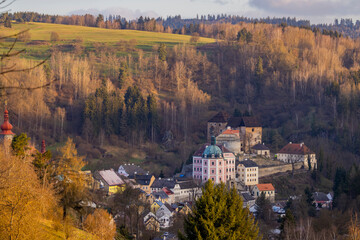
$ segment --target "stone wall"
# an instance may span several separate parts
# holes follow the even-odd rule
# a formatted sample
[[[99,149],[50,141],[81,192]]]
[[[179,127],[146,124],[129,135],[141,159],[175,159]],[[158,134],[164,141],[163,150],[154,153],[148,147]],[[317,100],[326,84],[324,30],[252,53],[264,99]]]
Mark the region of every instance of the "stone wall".
[[[284,165],[267,166],[259,167],[259,177],[263,177],[271,175],[278,173],[289,171],[292,171],[292,164],[282,164]],[[299,162],[294,164],[295,170],[300,169],[303,165],[303,163]]]

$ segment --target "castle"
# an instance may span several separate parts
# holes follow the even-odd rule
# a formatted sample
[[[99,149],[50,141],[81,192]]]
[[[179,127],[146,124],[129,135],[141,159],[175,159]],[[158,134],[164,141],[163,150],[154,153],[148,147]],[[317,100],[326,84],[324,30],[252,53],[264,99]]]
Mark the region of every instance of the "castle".
[[[211,136],[215,136],[218,143],[223,145],[236,154],[251,153],[251,148],[256,145],[262,143],[262,127],[259,121],[256,117],[249,116],[239,117],[231,117],[225,112],[219,112],[212,118],[208,121],[207,128],[207,138],[209,142]]]

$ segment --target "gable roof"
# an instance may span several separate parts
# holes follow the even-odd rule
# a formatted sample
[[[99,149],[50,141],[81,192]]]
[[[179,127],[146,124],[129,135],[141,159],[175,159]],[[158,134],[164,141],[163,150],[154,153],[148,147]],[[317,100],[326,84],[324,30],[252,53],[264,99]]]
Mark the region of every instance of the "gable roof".
[[[265,183],[267,184],[258,184],[256,185],[260,192],[261,191],[275,191],[275,190],[274,186],[270,183]]]
[[[242,117],[242,120],[240,126],[251,127],[261,127],[261,125],[259,121],[256,117]]]
[[[229,114],[225,112],[221,112],[223,111],[219,112],[213,117],[209,120],[207,121],[209,122],[224,123],[226,123],[227,122],[229,118]]]
[[[242,192],[241,195],[243,199],[244,203],[245,202],[256,200],[249,194],[251,193],[246,192]]]
[[[250,160],[243,160],[245,161],[240,161],[239,164],[241,164],[245,166],[246,168],[249,167],[258,167],[258,166],[254,161]]]
[[[330,201],[330,200],[327,195],[326,193],[320,192],[314,192],[312,195],[315,201],[318,202],[325,202]]]
[[[180,189],[189,189],[198,188],[198,185],[193,181],[185,181],[183,182],[178,182],[178,183],[180,187]]]
[[[232,128],[237,128],[241,126],[242,118],[243,117],[232,117],[228,119],[227,127],[228,126]]]
[[[299,154],[303,155],[310,154],[315,154],[303,143],[298,144],[294,143],[291,143],[291,142],[289,143],[281,149],[278,153],[291,154]]]
[[[162,179],[155,179],[155,180],[151,186],[151,188],[163,188],[165,187],[171,189],[169,188],[174,188],[174,187],[176,183],[174,180]]]
[[[167,199],[169,198],[167,194],[163,191],[158,191],[160,192],[153,192],[152,195],[156,198],[154,199],[159,199],[159,198],[163,199]]]
[[[136,174],[143,175],[147,173],[147,172],[140,167],[140,166],[132,164],[123,164],[125,165],[120,165],[119,170],[122,167],[128,175],[132,177]]]
[[[257,144],[252,147],[251,148],[255,150],[270,150],[266,145],[262,144],[258,143],[260,144]]]
[[[149,185],[151,181],[152,175],[137,175],[136,173],[135,178],[135,180],[138,184],[143,185]]]
[[[102,179],[110,186],[112,186],[121,185],[125,183],[116,173],[115,171],[111,169],[112,170],[103,170],[99,171],[99,173]]]

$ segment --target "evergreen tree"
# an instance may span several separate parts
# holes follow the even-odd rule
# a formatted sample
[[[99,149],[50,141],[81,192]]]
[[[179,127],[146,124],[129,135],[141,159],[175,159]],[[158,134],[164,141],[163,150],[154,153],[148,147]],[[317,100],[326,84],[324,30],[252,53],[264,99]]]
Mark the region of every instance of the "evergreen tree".
[[[272,211],[271,202],[267,199],[266,198],[264,193],[260,193],[262,194],[257,198],[256,203],[256,216],[258,220],[261,220],[265,222],[265,223],[269,223],[272,217],[273,212]]]
[[[27,150],[29,150],[28,143],[30,140],[25,133],[21,133],[21,134],[14,137],[11,144],[12,149],[15,156],[23,157],[27,156],[26,155]]]
[[[166,45],[163,43],[161,43],[159,49],[158,48],[159,59],[164,62],[166,61],[167,56]]]
[[[149,139],[150,137],[153,142],[155,139],[155,135],[157,131],[158,127],[158,122],[157,103],[155,97],[152,95],[148,95],[147,101],[148,115],[148,130],[147,128]]]
[[[121,62],[119,71],[119,75],[118,79],[120,87],[119,85],[120,90],[124,85],[124,83],[128,80],[129,76],[129,71],[128,66],[126,62]]]
[[[192,213],[187,216],[184,225],[185,231],[184,235],[179,232],[179,238],[183,240],[190,239],[196,239],[200,240],[207,239],[217,240],[224,239],[258,239],[258,228],[254,221],[254,219],[247,208],[243,208],[243,202],[241,198],[237,193],[235,188],[228,190],[224,184],[214,186],[214,185],[210,179],[205,185],[203,190],[203,194],[196,202]]]
[[[255,84],[258,91],[259,92],[260,92],[263,78],[263,61],[261,57],[260,58],[259,56],[258,61],[255,68]]]

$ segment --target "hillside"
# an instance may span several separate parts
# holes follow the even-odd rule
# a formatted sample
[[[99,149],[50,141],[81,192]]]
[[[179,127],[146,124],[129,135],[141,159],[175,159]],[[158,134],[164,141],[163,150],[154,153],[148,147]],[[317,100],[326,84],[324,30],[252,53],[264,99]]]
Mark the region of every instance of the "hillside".
[[[32,23],[21,23],[23,24],[13,23],[11,29],[5,28],[1,28],[1,36],[9,35],[28,29],[31,36],[31,41],[50,41],[51,32],[55,32],[59,34],[61,42],[79,39],[83,40],[83,41],[86,46],[90,46],[90,44],[95,42],[100,43],[106,43],[110,45],[114,45],[120,41],[136,40],[136,46],[141,49],[151,50],[152,47],[157,44],[164,43],[169,46],[173,46],[179,44],[185,44],[189,43],[191,36],[175,34],[152,32],[133,30],[106,29],[102,28],[77,26],[65,25],[60,24],[40,23],[30,22]],[[204,38],[200,37],[197,44],[213,43],[216,40],[209,38]]]

